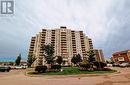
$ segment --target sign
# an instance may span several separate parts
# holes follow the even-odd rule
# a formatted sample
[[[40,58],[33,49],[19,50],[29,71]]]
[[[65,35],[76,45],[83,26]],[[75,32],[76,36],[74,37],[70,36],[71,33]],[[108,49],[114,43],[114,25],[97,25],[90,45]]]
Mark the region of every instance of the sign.
[[[14,1],[12,0],[1,0],[0,3],[0,14],[4,14],[2,15],[7,14],[13,14],[14,12]]]

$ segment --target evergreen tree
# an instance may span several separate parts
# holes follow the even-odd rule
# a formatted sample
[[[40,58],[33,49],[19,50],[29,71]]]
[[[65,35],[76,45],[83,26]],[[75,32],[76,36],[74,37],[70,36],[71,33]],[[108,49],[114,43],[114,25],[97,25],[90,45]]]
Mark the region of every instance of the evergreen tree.
[[[15,61],[15,65],[18,65],[16,66],[20,65],[21,58],[21,54],[20,53]]]
[[[28,67],[32,67],[31,66],[36,59],[35,56],[31,55],[28,55],[28,61],[27,59]]]
[[[95,60],[95,56],[94,58],[95,55],[93,51],[94,50],[91,50],[87,52],[88,60],[89,63],[93,63]]]

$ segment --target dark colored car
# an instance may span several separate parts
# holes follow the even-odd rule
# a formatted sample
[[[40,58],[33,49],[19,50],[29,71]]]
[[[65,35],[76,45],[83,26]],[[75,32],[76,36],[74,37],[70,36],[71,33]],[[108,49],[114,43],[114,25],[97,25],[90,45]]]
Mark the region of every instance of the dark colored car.
[[[11,69],[11,67],[7,66],[1,66],[0,68],[0,72],[9,72]]]

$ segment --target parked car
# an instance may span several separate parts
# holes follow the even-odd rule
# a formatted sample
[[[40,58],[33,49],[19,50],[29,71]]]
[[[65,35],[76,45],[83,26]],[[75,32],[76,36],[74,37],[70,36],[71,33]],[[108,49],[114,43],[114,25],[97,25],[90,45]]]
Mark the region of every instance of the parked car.
[[[114,66],[112,67],[119,67],[119,64],[115,63],[111,64]]]
[[[122,67],[130,67],[130,64],[128,63],[123,63],[118,66]]]
[[[15,66],[15,69],[26,69],[28,67],[23,65],[21,66]]]
[[[107,64],[107,67],[112,67],[114,65],[110,64]]]
[[[0,72],[9,72],[11,69],[9,66],[0,66]]]
[[[15,66],[15,69],[22,69],[22,66]]]

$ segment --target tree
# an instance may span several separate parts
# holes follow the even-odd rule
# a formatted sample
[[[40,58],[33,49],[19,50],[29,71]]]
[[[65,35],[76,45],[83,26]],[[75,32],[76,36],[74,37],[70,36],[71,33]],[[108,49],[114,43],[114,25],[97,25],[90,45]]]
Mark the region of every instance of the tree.
[[[109,64],[110,62],[106,60],[106,63]]]
[[[45,60],[47,64],[53,64],[54,62],[54,57],[55,59],[54,54],[54,49],[52,44],[47,44],[49,45],[43,45],[42,48],[44,50],[44,54]]]
[[[101,69],[105,67],[106,65],[107,67],[107,64],[102,62],[96,62],[98,61],[94,62],[93,61],[94,65],[98,68],[102,68]]]
[[[35,56],[31,55],[28,55],[28,61],[27,59],[28,65],[28,67],[32,67],[31,66],[36,59]]]
[[[75,64],[77,63],[76,55],[74,55],[71,60],[72,63]]]
[[[91,50],[87,52],[88,60],[88,61],[91,66],[89,67],[93,69],[93,63],[95,60],[94,56],[96,55],[94,54],[93,50]]]
[[[89,63],[93,63],[95,60],[94,56],[96,55],[94,54],[93,50],[91,50],[87,52],[88,60]]]
[[[63,61],[63,58],[61,56],[57,56],[56,62],[57,62],[60,66]]]
[[[82,61],[79,66],[80,66],[80,70],[88,70],[90,67],[91,66],[89,62],[88,64],[88,61],[86,57],[84,57]]]
[[[71,60],[72,63],[77,64],[78,64],[82,61],[81,56],[79,53],[78,55],[74,55]]]
[[[20,65],[21,58],[21,54],[20,53],[15,61],[15,65],[18,65],[16,66]]]
[[[81,55],[79,54],[76,55],[77,60],[77,64],[78,63],[82,61]]]
[[[84,58],[80,64],[85,64],[83,65],[88,64],[88,62],[87,58]]]

